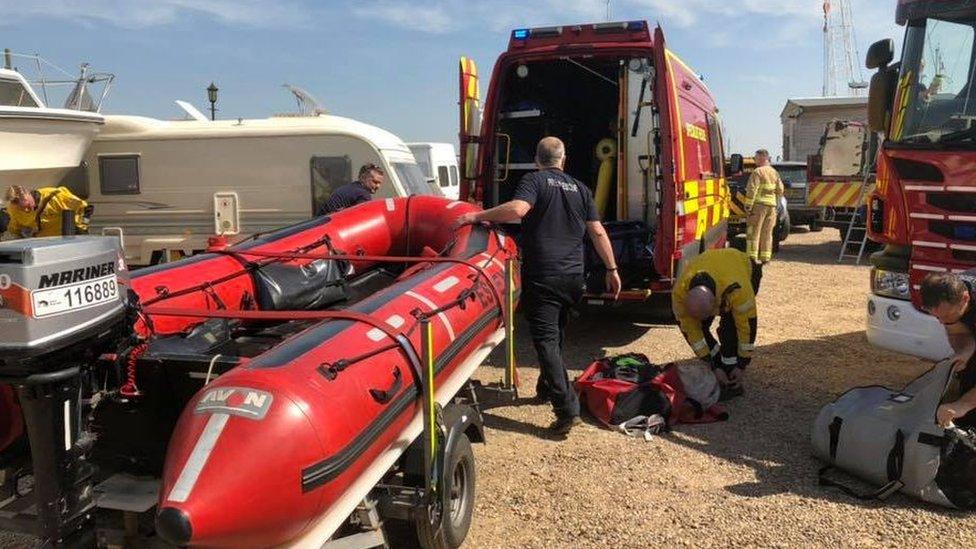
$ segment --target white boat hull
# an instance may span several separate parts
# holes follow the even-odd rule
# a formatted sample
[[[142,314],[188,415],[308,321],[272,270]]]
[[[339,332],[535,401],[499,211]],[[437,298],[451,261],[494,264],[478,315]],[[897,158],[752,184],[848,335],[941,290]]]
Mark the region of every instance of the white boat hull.
[[[51,109],[38,110],[10,107],[6,108],[0,107],[0,172],[60,169],[77,167],[95,136],[104,122],[103,117],[93,113],[75,112]]]

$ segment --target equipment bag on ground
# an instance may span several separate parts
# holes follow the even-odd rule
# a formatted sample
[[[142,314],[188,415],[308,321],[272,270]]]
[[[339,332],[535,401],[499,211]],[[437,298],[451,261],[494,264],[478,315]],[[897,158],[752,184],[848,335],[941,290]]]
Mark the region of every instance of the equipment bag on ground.
[[[883,499],[898,491],[929,502],[962,509],[976,509],[976,445],[972,434],[957,428],[943,429],[936,424],[936,411],[947,392],[952,392],[953,380],[951,362],[943,361],[901,390],[872,386],[852,389],[821,410],[814,424],[812,442],[815,455],[829,464],[820,471],[821,485],[834,486],[859,499]],[[832,468],[840,469],[872,485],[873,489],[860,491],[836,479],[836,474],[828,474]]]
[[[582,403],[591,414],[607,427],[617,427],[636,417],[659,415],[666,419],[669,426],[678,423],[699,423],[725,420],[728,414],[713,402],[699,403],[686,393],[679,368],[673,364],[662,366],[655,365],[643,354],[634,353],[594,360],[574,383]],[[701,380],[695,380],[696,388],[700,391]]]

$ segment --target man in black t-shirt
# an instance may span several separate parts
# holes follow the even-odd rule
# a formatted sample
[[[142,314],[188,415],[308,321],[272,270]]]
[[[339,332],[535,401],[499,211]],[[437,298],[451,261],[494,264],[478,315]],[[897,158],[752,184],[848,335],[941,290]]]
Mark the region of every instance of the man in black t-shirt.
[[[940,406],[937,413],[937,419],[940,425],[946,426],[951,422],[965,418],[962,423],[969,425],[976,423],[976,419],[971,414],[976,408],[976,269],[959,274],[943,273],[932,273],[923,280],[920,291],[923,308],[938,319],[945,327],[949,341],[955,353],[952,358],[954,371],[959,374],[961,397],[957,400]]]
[[[360,168],[358,180],[348,183],[337,188],[319,209],[316,215],[325,215],[369,201],[382,185],[384,181],[384,171],[374,164],[369,163]]]
[[[522,282],[522,303],[540,364],[540,379],[537,385],[538,398],[549,398],[557,418],[550,427],[555,433],[565,435],[579,422],[580,404],[569,379],[561,353],[565,327],[571,307],[581,300],[584,289],[584,237],[588,234],[606,267],[606,288],[616,299],[621,285],[610,241],[598,217],[591,192],[587,186],[562,171],[565,160],[565,147],[557,137],[545,137],[538,143],[535,161],[539,170],[522,177],[512,200],[489,210],[464,214],[457,221],[458,225],[481,222],[511,223],[521,220]]]

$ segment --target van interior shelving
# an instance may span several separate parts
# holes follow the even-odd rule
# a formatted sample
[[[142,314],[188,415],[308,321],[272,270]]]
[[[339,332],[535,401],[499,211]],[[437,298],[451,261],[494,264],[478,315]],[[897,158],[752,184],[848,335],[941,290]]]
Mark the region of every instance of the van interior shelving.
[[[642,87],[649,87],[648,63],[637,61],[638,71],[631,70],[632,60],[618,56],[583,56],[513,63],[504,73],[504,81],[498,104],[495,150],[495,184],[491,203],[498,204],[510,199],[522,176],[536,168],[534,162],[535,148],[540,138],[551,135],[562,139],[566,147],[566,173],[583,182],[596,194],[601,160],[595,152],[600,141],[609,139],[616,143],[630,139]],[[652,118],[648,110],[639,120],[638,131],[646,141],[629,153],[619,148],[611,160],[613,167],[609,196],[602,219],[613,239],[616,253],[622,259],[621,272],[629,285],[640,287],[653,275],[651,252],[647,248],[653,241],[653,228],[657,221],[649,204],[656,204],[657,196],[640,196],[644,206],[621,212],[619,193],[625,193],[627,188],[645,188],[650,176],[646,140],[652,128]],[[592,249],[587,252],[588,287],[595,292],[602,291],[604,270]],[[644,155],[643,169],[635,168],[640,165],[637,155]],[[620,185],[621,173],[628,179],[627,185]],[[623,86],[631,93],[620,93]],[[645,102],[653,95],[647,92]]]
[[[567,157],[566,172],[595,190],[599,162],[594,155],[595,146],[601,139],[616,138],[619,96],[619,63],[615,58],[575,60],[569,57],[556,60],[516,64],[510,68],[506,77],[507,84],[500,103],[498,156],[499,200],[503,202],[511,197],[518,182],[525,173],[535,169],[534,158],[536,143],[547,134],[560,137],[565,142]],[[594,82],[579,82],[582,78]]]

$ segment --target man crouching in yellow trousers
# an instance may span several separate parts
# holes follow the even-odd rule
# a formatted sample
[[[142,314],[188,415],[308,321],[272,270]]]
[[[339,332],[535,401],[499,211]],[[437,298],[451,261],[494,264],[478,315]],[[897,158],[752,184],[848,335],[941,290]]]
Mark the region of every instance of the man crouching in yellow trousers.
[[[7,203],[6,211],[10,218],[7,230],[14,238],[57,236],[65,234],[61,225],[63,211],[72,211],[75,228],[69,234],[87,231],[91,211],[86,201],[76,196],[66,187],[45,187],[31,191],[21,186],[12,186],[7,189],[5,199]]]
[[[774,228],[777,222],[777,205],[784,195],[784,185],[777,171],[769,163],[769,154],[767,150],[761,149],[755,152],[756,167],[747,183],[745,207],[749,214],[747,221],[747,254],[753,262],[767,263],[772,259],[773,239]]]

